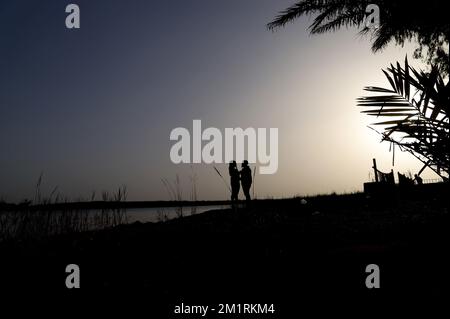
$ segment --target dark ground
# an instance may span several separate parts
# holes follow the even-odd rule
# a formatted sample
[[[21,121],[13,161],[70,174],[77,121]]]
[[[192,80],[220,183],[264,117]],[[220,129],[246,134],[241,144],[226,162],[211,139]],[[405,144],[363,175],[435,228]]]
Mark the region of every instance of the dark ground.
[[[218,210],[157,224],[132,224],[107,230],[62,236],[39,241],[8,242],[0,245],[1,262],[0,285],[3,292],[26,291],[37,295],[58,291],[61,295],[79,293],[65,289],[65,266],[72,263],[80,265],[81,288],[78,292],[113,290],[121,295],[138,294],[146,299],[149,314],[159,313],[149,318],[186,318],[173,315],[174,306],[182,302],[197,305],[225,303],[274,303],[278,316],[298,312],[311,301],[342,300],[347,303],[354,302],[354,298],[370,300],[449,295],[448,239],[449,219],[446,195],[422,199],[397,197],[387,201],[371,199],[362,194],[321,196],[308,199],[306,206],[298,199],[266,201],[254,201],[250,209]],[[365,267],[369,264],[377,264],[380,268],[380,289],[367,289]],[[216,318],[212,313],[206,318]]]

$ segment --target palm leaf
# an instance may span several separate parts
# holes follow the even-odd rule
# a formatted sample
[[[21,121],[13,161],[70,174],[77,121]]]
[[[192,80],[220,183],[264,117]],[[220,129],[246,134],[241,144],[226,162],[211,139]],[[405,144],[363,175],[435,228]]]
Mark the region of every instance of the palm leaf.
[[[397,61],[395,67],[392,63],[387,69],[383,71],[392,89],[370,86],[364,87],[365,91],[372,92],[377,95],[359,97],[356,104],[361,107],[370,108],[360,112],[370,116],[384,117],[386,120],[370,124],[374,126],[384,126],[384,132],[380,133],[383,141],[387,141],[406,150],[427,165],[442,177],[448,176],[450,158],[448,153],[449,139],[449,123],[448,110],[450,98],[449,82],[444,83],[438,68],[433,67],[429,73],[418,71],[409,66],[406,56],[403,69]]]

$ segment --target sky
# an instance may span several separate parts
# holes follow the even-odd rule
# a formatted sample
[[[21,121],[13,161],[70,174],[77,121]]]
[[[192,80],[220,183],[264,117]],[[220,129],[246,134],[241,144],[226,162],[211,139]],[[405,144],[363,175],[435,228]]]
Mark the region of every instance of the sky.
[[[198,200],[227,199],[230,195],[211,164],[172,164],[169,155],[173,142],[168,138],[175,127],[184,127],[192,131],[192,121],[200,118],[203,127],[279,128],[279,163],[276,175],[255,175],[254,188],[258,198],[284,197],[362,191],[363,183],[370,180],[372,158],[376,158],[379,170],[417,173],[422,165],[410,155],[397,153],[394,167],[388,143],[380,143],[380,137],[366,126],[376,120],[360,113],[354,99],[365,94],[362,87],[369,85],[388,86],[381,69],[408,56],[413,66],[423,68],[422,62],[412,59],[414,43],[399,47],[392,44],[380,53],[371,53],[370,38],[358,36],[356,29],[343,29],[334,33],[310,36],[307,29],[312,20],[304,17],[275,32],[268,31],[265,26],[279,12],[295,2],[291,0],[168,1],[158,0],[74,0],[81,10],[81,29],[67,29],[65,25],[67,1],[53,0],[34,1],[3,0],[0,7],[0,199],[13,202],[33,197],[38,177],[43,173],[42,192],[47,195],[57,186],[57,191],[71,200],[89,198],[92,192],[114,191],[121,185],[127,185],[129,200],[166,200],[171,198],[160,179],[174,180],[178,175],[185,200],[189,199],[193,175],[196,181]],[[422,176],[426,179],[438,178],[428,169]],[[226,164],[215,164],[225,177]]]

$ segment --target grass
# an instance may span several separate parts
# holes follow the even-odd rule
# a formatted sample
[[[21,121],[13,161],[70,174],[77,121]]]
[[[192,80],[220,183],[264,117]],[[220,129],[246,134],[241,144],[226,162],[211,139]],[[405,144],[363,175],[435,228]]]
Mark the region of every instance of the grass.
[[[11,240],[19,240],[24,241],[44,238],[50,236],[88,231],[94,229],[101,229],[116,226],[127,223],[127,219],[126,210],[122,208],[103,208],[99,210],[93,211],[89,209],[70,207],[68,199],[63,199],[56,186],[48,196],[43,196],[41,188],[43,179],[43,174],[41,173],[36,184],[34,199],[33,201],[25,199],[17,205],[6,204],[4,201],[0,202],[0,242]],[[110,193],[106,191],[102,192],[102,198],[104,202],[121,203],[126,201],[128,193],[125,185],[118,187],[116,192]],[[95,201],[95,191],[91,196],[91,201]],[[58,209],[54,209],[53,206],[61,204]],[[78,202],[84,201],[81,197]]]
[[[162,178],[161,181],[163,185],[167,192],[169,199],[174,202],[178,204],[177,211],[176,209],[177,218],[180,218],[184,216],[183,209],[184,209],[183,204],[183,192],[180,178],[178,174],[176,174],[174,182],[166,178]],[[197,181],[197,176],[191,164],[191,175],[189,176],[190,188],[189,200],[192,202],[196,202],[198,200]],[[190,206],[190,214],[192,215],[196,214],[197,210],[196,206]]]
[[[255,200],[249,209],[222,209],[171,220],[164,223],[136,223],[93,232],[74,233],[24,245],[16,241],[1,246],[5,262],[15,269],[19,257],[28,262],[27,256],[38,254],[47,263],[33,265],[47,272],[42,278],[55,278],[55,286],[60,285],[58,276],[49,270],[56,261],[76,260],[87,270],[83,278],[85,287],[144,287],[157,294],[165,293],[170,297],[195,293],[211,295],[225,291],[232,296],[239,292],[251,294],[288,294],[287,287],[310,291],[315,288],[321,294],[332,288],[340,289],[364,287],[365,266],[370,263],[379,263],[383,270],[383,285],[405,289],[421,287],[428,291],[441,276],[440,269],[449,269],[443,262],[448,247],[445,241],[449,218],[446,200],[448,191],[444,190],[440,195],[427,193],[422,197],[400,196],[391,201],[375,201],[362,193],[340,195],[332,194],[305,198],[301,197],[287,199]],[[164,220],[165,210],[161,209],[159,213]],[[24,277],[27,285],[30,278]]]
[[[16,205],[7,204],[4,200],[0,202],[0,241],[17,240],[33,240],[61,234],[77,233],[113,227],[128,223],[126,207],[150,207],[143,205],[147,202],[127,202],[128,191],[125,185],[121,186],[114,192],[102,191],[100,197],[102,201],[96,201],[97,194],[94,190],[87,200],[81,198],[76,202],[70,202],[60,194],[57,187],[53,188],[47,197],[43,195],[42,188],[43,175],[41,174],[36,184],[35,196],[33,201],[25,200]],[[276,216],[295,216],[296,211],[308,208],[308,214],[312,216],[336,215],[337,220],[331,219],[338,224],[345,224],[346,218],[352,217],[347,213],[336,213],[335,205],[345,204],[353,207],[354,211],[365,211],[367,206],[379,207],[385,205],[398,205],[395,197],[391,198],[385,204],[386,198],[371,198],[362,193],[338,194],[333,193],[311,196],[297,196],[292,198],[282,199],[269,198],[252,201],[252,209],[260,213],[254,215],[254,219],[257,224],[269,224],[263,221],[265,214],[258,214],[269,210]],[[181,180],[178,174],[174,180],[161,179],[171,202],[157,203],[153,207],[171,206],[176,208],[176,218],[180,218],[190,215],[195,215],[197,211],[197,177],[193,169],[189,180],[190,184],[189,201],[184,200]],[[169,215],[165,208],[158,208],[157,213],[157,221],[165,222],[169,220]],[[426,194],[433,194],[435,188],[431,189]],[[427,188],[434,185],[422,185]],[[186,214],[186,210],[190,210],[190,214]],[[385,220],[388,225],[390,220]],[[306,204],[302,201],[306,200]]]

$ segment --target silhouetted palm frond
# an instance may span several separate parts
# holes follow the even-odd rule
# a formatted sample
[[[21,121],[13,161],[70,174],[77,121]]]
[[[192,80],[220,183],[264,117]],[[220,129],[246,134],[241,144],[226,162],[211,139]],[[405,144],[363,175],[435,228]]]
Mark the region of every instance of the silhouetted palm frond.
[[[449,121],[448,110],[450,99],[449,82],[445,83],[437,67],[432,67],[431,72],[427,73],[413,69],[408,64],[407,58],[405,58],[405,65],[403,69],[397,61],[396,66],[392,65],[383,71],[391,86],[389,89],[377,87],[364,87],[366,91],[376,93],[376,95],[358,98],[358,105],[369,109],[361,112],[370,116],[390,118],[389,120],[377,122],[371,125],[385,126],[382,140],[392,142],[403,150],[407,150],[442,177],[448,179],[449,169],[449,155],[448,151],[449,141]]]
[[[362,27],[360,34],[372,34],[373,38],[372,48],[374,52],[381,50],[392,41],[403,46],[405,41],[415,39],[420,44],[415,53],[415,57],[422,57],[422,51],[426,52],[428,62],[439,65],[440,69],[447,74],[449,68],[448,51],[450,28],[446,13],[439,0],[428,0],[421,3],[412,3],[407,0],[302,0],[281,12],[267,26],[269,30],[275,30],[305,15],[314,17],[313,23],[309,27],[311,34],[318,34],[337,30],[343,27]],[[380,26],[376,29],[369,28],[363,25],[367,16],[366,9],[369,4],[378,5],[380,12]]]

